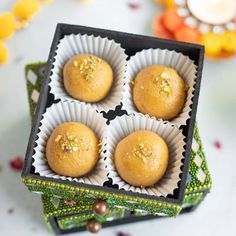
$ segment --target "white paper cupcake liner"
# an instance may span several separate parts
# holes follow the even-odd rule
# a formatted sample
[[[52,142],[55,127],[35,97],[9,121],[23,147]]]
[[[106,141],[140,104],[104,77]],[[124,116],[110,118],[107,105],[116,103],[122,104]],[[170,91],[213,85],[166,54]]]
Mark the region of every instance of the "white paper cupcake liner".
[[[130,112],[138,112],[138,111],[133,102],[132,93],[131,81],[134,80],[139,71],[146,67],[151,65],[158,64],[170,67],[176,70],[188,86],[189,88],[187,92],[186,101],[184,106],[181,112],[175,118],[170,121],[179,127],[182,125],[186,125],[187,121],[190,117],[192,99],[194,95],[194,86],[196,81],[197,67],[192,60],[189,59],[189,57],[183,55],[182,53],[178,53],[174,51],[165,50],[157,49],[149,49],[147,50],[143,50],[130,58],[129,62],[127,63],[127,67],[125,81],[126,82],[125,87],[123,102],[124,108]]]
[[[60,124],[67,122],[80,122],[89,127],[94,131],[98,139],[103,141],[103,140],[106,135],[106,126],[105,119],[95,110],[90,107],[74,102],[70,102],[61,102],[54,104],[46,110],[41,121],[41,125],[39,128],[38,138],[36,141],[37,146],[34,148],[35,152],[33,156],[33,165],[35,168],[35,172],[42,176],[58,179],[73,181],[87,184],[96,185],[102,185],[107,179],[106,175],[105,164],[103,160],[104,156],[103,149],[104,151],[104,143],[101,147],[101,152],[100,157],[95,167],[90,174],[79,178],[75,178],[64,176],[59,175],[54,172],[49,168],[45,154],[46,146],[47,141],[53,130]]]
[[[108,110],[116,107],[116,105],[119,105],[122,98],[124,87],[124,78],[126,67],[126,60],[127,56],[121,46],[113,40],[109,40],[108,38],[101,38],[100,36],[96,37],[92,35],[84,35],[78,34],[76,35],[72,34],[67,36],[60,40],[56,51],[56,55],[54,59],[53,67],[52,72],[50,79],[49,85],[51,89],[51,93],[55,96],[55,99],[61,99],[62,101],[69,100],[79,101],[70,96],[66,91],[64,87],[63,78],[63,68],[65,64],[69,59],[78,54],[93,54],[105,60],[112,67],[114,79],[113,82],[112,87],[109,93],[106,98],[99,102],[93,103],[88,103],[94,108],[100,110]]]
[[[115,120],[111,121],[107,134],[107,140],[109,140],[106,147],[106,168],[108,173],[108,177],[112,179],[113,184],[117,184],[119,189],[145,194],[165,197],[169,194],[173,194],[174,190],[178,188],[178,183],[180,179],[181,168],[182,164],[184,149],[185,142],[184,141],[184,137],[181,130],[180,130],[174,125],[168,122],[158,121],[156,119],[137,113],[129,115],[130,116],[125,115],[121,117],[117,117]],[[115,149],[120,140],[121,140],[133,132],[137,131],[139,130],[147,130],[155,132],[163,138],[167,144],[169,151],[169,161],[166,173],[164,175],[160,181],[153,187],[141,188],[132,186],[124,181],[118,174],[115,168],[113,158]]]

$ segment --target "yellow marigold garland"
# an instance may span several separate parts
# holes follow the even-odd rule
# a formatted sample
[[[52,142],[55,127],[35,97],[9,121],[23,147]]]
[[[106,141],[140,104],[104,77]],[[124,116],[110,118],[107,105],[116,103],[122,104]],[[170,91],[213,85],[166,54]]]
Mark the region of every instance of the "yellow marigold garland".
[[[45,3],[51,1],[49,0],[18,0],[13,7],[11,11],[0,14],[0,63],[6,63],[8,59],[7,47],[6,46],[3,41],[10,37],[18,30],[26,26],[33,16],[39,12],[41,8],[41,3]]]

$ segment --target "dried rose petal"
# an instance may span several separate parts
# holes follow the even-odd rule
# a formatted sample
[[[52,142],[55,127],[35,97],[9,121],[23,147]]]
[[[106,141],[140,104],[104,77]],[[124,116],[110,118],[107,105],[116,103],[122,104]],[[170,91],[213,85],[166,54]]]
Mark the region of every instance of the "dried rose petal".
[[[214,144],[215,148],[219,150],[222,149],[222,143],[218,141],[215,141]]]
[[[140,8],[141,6],[141,4],[137,2],[131,2],[129,3],[128,4],[128,5],[131,9],[136,10]]]
[[[12,160],[10,162],[10,166],[13,170],[20,171],[21,171],[23,167],[23,162],[24,164],[23,159],[23,158],[19,156],[17,156]]]
[[[76,204],[76,202],[72,200],[64,200],[64,204],[68,206],[75,206]]]
[[[117,236],[132,236],[130,234],[122,232],[118,232]]]

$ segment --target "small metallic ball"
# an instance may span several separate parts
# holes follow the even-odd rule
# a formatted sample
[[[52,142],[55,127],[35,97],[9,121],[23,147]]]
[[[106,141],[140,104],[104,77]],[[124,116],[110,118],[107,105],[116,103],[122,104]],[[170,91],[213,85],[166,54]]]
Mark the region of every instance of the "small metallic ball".
[[[109,209],[109,207],[107,203],[106,202],[101,200],[97,200],[93,205],[93,207],[92,208],[94,213],[98,215],[102,216],[108,213]]]
[[[98,233],[102,227],[101,223],[95,220],[88,220],[87,223],[87,230],[91,233]]]

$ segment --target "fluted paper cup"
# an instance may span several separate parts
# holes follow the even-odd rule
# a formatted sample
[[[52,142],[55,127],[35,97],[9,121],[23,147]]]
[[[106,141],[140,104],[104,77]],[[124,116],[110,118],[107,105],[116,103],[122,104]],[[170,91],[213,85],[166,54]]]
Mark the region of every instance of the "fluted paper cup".
[[[35,153],[33,156],[33,165],[35,168],[35,173],[37,173],[41,176],[71,181],[94,185],[98,185],[102,186],[107,179],[106,175],[105,164],[103,160],[104,156],[103,152],[104,148],[103,140],[105,136],[106,130],[106,126],[105,119],[95,110],[90,107],[74,102],[61,102],[54,104],[46,110],[41,121],[41,125],[39,128],[38,138],[36,141],[37,146],[34,149]],[[78,122],[82,123],[92,129],[96,135],[97,138],[102,141],[100,157],[95,167],[92,172],[87,175],[83,177],[75,178],[64,176],[59,175],[51,170],[49,166],[45,155],[46,151],[46,143],[52,132],[57,126],[66,122]]]
[[[66,62],[74,56],[78,54],[92,54],[97,56],[101,58],[107,62],[111,67],[113,71],[113,83],[110,91],[108,95],[102,100],[98,102],[94,103],[88,103],[94,108],[100,111],[102,110],[106,111],[114,108],[119,105],[122,98],[124,87],[124,76],[126,68],[126,60],[127,56],[121,46],[113,40],[109,40],[108,38],[101,38],[100,36],[96,37],[92,35],[86,35],[78,34],[76,35],[72,34],[67,36],[60,40],[56,53],[54,60],[52,72],[50,78],[49,87],[50,85],[50,91],[55,97],[55,99],[59,99],[63,101],[72,100],[80,102],[84,104],[85,103],[75,99],[69,95],[66,91],[64,87],[63,78],[63,68]]]
[[[173,194],[174,190],[178,188],[178,183],[180,180],[180,173],[182,173],[181,169],[185,144],[183,135],[181,130],[180,130],[174,125],[168,122],[158,121],[155,119],[138,113],[134,113],[130,115],[125,115],[121,117],[117,117],[115,120],[111,121],[107,134],[107,140],[108,140],[106,148],[106,168],[108,173],[108,177],[112,179],[112,183],[118,185],[119,189],[145,194],[165,197],[169,194]],[[130,134],[139,130],[148,130],[156,133],[164,139],[168,147],[169,151],[169,161],[167,169],[164,175],[160,181],[156,183],[153,187],[147,187],[145,188],[135,187],[125,182],[118,174],[115,167],[113,158],[116,146],[121,140]]]
[[[194,86],[196,81],[197,67],[194,63],[189,57],[185,56],[181,53],[173,51],[158,49],[147,49],[137,53],[133,56],[132,56],[127,64],[126,76],[125,77],[125,89],[123,99],[123,104],[125,109],[129,112],[138,112],[138,111],[133,101],[131,80],[132,82],[139,72],[146,67],[157,64],[170,67],[177,71],[177,72],[184,81],[188,88],[186,96],[186,100],[183,108],[181,112],[174,118],[169,121],[179,127],[187,124],[187,120],[190,118],[191,106],[193,102],[192,99],[194,95]]]

